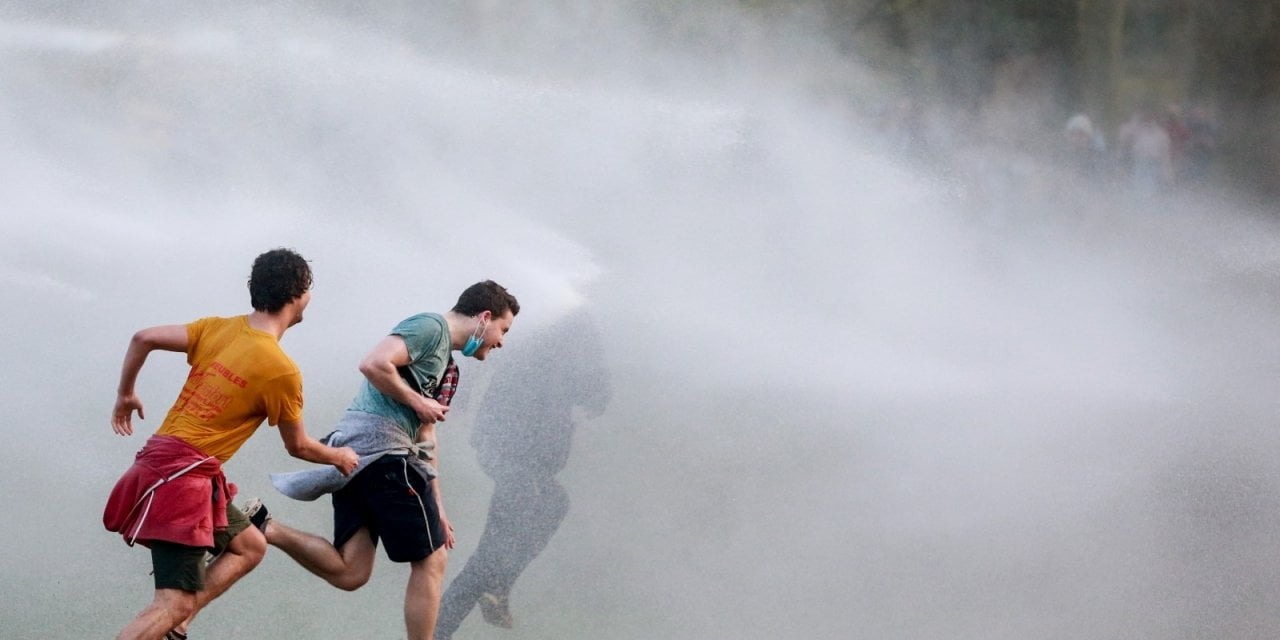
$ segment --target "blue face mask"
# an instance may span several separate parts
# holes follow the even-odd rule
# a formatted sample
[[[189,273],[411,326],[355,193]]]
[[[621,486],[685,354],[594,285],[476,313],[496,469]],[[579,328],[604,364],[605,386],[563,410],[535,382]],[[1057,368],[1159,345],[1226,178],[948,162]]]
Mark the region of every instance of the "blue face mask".
[[[487,323],[477,323],[476,329],[461,350],[461,354],[468,357],[473,356],[484,343],[484,340],[479,336],[482,334]]]

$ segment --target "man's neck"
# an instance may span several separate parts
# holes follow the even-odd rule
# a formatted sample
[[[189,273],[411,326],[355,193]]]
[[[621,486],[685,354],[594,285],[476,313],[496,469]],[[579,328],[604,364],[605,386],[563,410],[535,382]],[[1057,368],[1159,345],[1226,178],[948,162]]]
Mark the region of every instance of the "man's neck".
[[[474,327],[471,323],[472,317],[462,315],[453,311],[449,311],[443,315],[449,330],[451,349],[455,350],[460,349],[464,346],[474,331]]]
[[[251,327],[255,329],[275,336],[278,341],[283,334],[289,327],[289,322],[284,318],[284,314],[280,313],[274,314],[256,310],[247,315],[248,322]]]

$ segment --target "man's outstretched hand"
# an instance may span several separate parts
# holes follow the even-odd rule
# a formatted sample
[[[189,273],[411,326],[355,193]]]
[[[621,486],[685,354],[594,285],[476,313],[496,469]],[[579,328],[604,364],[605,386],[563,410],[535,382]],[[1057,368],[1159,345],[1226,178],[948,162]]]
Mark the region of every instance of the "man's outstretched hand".
[[[136,410],[139,419],[145,419],[143,406],[136,394],[119,394],[113,411],[112,422],[113,432],[123,436],[132,435],[133,431],[131,422],[132,414]]]

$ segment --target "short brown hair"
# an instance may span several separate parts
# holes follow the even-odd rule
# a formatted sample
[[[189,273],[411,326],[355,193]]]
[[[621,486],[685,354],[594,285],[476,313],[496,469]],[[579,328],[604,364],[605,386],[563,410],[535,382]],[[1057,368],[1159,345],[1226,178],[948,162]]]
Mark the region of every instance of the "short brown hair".
[[[270,313],[278,312],[291,301],[301,296],[312,286],[312,273],[306,259],[290,249],[278,248],[266,252],[258,256],[254,261],[248,283],[251,296],[251,305],[255,310]]]
[[[462,292],[452,311],[465,316],[475,316],[487,310],[496,316],[502,317],[509,309],[513,316],[518,315],[520,307],[517,299],[502,286],[491,280],[487,280],[472,285]]]

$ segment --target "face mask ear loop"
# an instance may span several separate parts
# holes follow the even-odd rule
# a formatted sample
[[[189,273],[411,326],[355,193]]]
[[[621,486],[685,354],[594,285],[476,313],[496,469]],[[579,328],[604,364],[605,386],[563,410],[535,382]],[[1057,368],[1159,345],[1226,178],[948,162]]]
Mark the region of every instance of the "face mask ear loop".
[[[461,351],[464,356],[471,356],[482,346],[484,342],[480,337],[488,323],[484,321],[479,321],[476,328]]]

